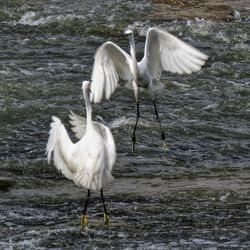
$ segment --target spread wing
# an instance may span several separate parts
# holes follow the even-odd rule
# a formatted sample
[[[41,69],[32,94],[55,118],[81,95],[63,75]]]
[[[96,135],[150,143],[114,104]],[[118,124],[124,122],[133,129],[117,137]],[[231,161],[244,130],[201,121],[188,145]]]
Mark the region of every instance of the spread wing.
[[[108,152],[109,158],[109,170],[111,171],[113,167],[116,160],[116,149],[114,139],[112,134],[109,128],[103,124],[98,122],[93,122],[95,130],[97,131],[104,141],[105,143],[106,148]],[[82,138],[86,131],[86,118],[82,116],[80,116],[71,111],[71,114],[69,115],[70,121],[69,121],[72,126],[72,130],[75,134],[78,139]]]
[[[74,145],[70,139],[66,130],[60,119],[54,116],[52,118],[52,123],[50,124],[51,128],[49,134],[48,142],[47,143],[46,150],[48,162],[49,163],[53,152],[54,164],[59,171],[61,171],[64,176],[69,179],[72,180],[75,172],[76,170],[70,163],[70,157],[72,153],[74,150]]]
[[[130,68],[131,60],[130,55],[123,50],[118,46],[112,42],[106,42],[98,48],[95,55],[95,59],[92,72],[92,76],[90,100],[95,103],[99,103],[103,98],[109,99],[111,95],[114,92],[118,85],[119,79],[122,79],[128,81],[132,81],[132,76]]]
[[[85,117],[76,114],[72,111],[69,112],[71,112],[69,115],[70,120],[69,121],[72,126],[71,129],[74,133],[76,137],[76,138],[81,139],[84,135],[86,132],[86,122],[87,122]],[[101,135],[104,140],[106,140],[106,131],[105,126],[101,123],[97,122],[93,122],[94,127],[96,131],[100,135]]]
[[[148,72],[153,79],[160,80],[161,74],[163,70],[168,71],[173,73],[184,74],[182,73],[190,74],[199,70],[204,64],[208,57],[208,56],[174,36],[167,32],[156,28],[150,28],[147,33],[144,56],[139,65],[144,71]]]
[[[69,119],[70,117],[69,123],[72,125],[71,129],[74,133],[77,139],[81,139],[86,132],[86,127],[87,121],[86,123],[86,118],[82,116],[80,116],[76,114],[72,111],[70,110]]]

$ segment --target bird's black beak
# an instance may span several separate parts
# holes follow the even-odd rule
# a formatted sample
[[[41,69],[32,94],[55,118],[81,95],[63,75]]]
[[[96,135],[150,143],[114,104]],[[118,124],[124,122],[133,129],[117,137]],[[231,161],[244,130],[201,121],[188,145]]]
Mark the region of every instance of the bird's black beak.
[[[90,96],[92,93],[91,88],[93,80],[90,80],[90,83],[88,87],[88,95]]]
[[[89,91],[89,93],[92,93],[91,89],[91,85],[93,81],[94,80],[90,80]]]

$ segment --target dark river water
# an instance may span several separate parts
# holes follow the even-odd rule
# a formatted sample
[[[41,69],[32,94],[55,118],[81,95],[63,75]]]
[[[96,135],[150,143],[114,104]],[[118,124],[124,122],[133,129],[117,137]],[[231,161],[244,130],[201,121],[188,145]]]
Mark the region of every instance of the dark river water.
[[[249,8],[242,16],[240,11],[234,10],[234,19],[230,22],[195,19],[170,20],[165,18],[155,19],[154,6],[149,0],[133,1],[68,0],[34,1],[13,0],[0,2],[0,179],[0,249],[249,249],[250,245],[250,72],[250,27]],[[85,116],[85,109],[82,97],[81,82],[90,78],[95,50],[107,40],[112,40],[128,52],[129,46],[128,40],[121,35],[126,28],[134,28],[138,58],[142,58],[147,28],[156,26],[161,27],[198,48],[209,56],[208,63],[197,73],[182,76],[164,73],[161,81],[165,86],[157,95],[157,103],[168,146],[167,152],[163,149],[152,103],[146,93],[141,93],[141,116],[137,132],[136,155],[131,155],[131,137],[135,121],[136,109],[132,91],[125,88],[118,89],[109,101],[93,105],[93,117],[101,116],[111,126],[117,146],[117,162],[113,172],[115,179],[104,191],[112,225],[108,229],[103,222],[103,210],[99,193],[93,193],[89,206],[89,226],[84,231],[80,231],[80,219],[86,191],[76,186],[58,173],[53,165],[47,165],[45,151],[52,114],[60,117],[69,130],[68,115],[70,110]]]

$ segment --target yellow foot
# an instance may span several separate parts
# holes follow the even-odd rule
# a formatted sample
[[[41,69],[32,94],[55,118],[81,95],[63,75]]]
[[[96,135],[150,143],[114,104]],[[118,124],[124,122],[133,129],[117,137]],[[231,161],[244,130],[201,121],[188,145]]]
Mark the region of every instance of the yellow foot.
[[[106,224],[109,228],[111,225],[110,219],[108,214],[104,213],[104,224]]]
[[[163,150],[166,152],[168,149],[167,143],[164,141],[163,142]]]
[[[83,229],[85,228],[86,225],[87,227],[88,223],[88,222],[86,214],[83,214],[81,219],[81,223],[80,228]]]

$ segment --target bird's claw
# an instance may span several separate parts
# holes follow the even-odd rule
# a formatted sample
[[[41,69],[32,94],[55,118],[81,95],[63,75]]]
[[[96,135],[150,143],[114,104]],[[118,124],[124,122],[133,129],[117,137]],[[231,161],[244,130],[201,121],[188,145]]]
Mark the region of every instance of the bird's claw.
[[[166,139],[165,132],[163,131],[161,131],[161,136],[163,143],[163,148],[165,152],[166,150],[167,152],[168,148],[167,144],[165,140]]]
[[[81,224],[80,228],[83,229],[85,228],[86,225],[87,227],[88,223],[88,222],[86,214],[83,214],[81,220]]]
[[[110,218],[108,214],[106,213],[104,213],[104,224],[108,226],[109,228],[111,225]]]
[[[166,142],[164,140],[163,143],[163,150],[166,152],[168,150],[168,146]]]

